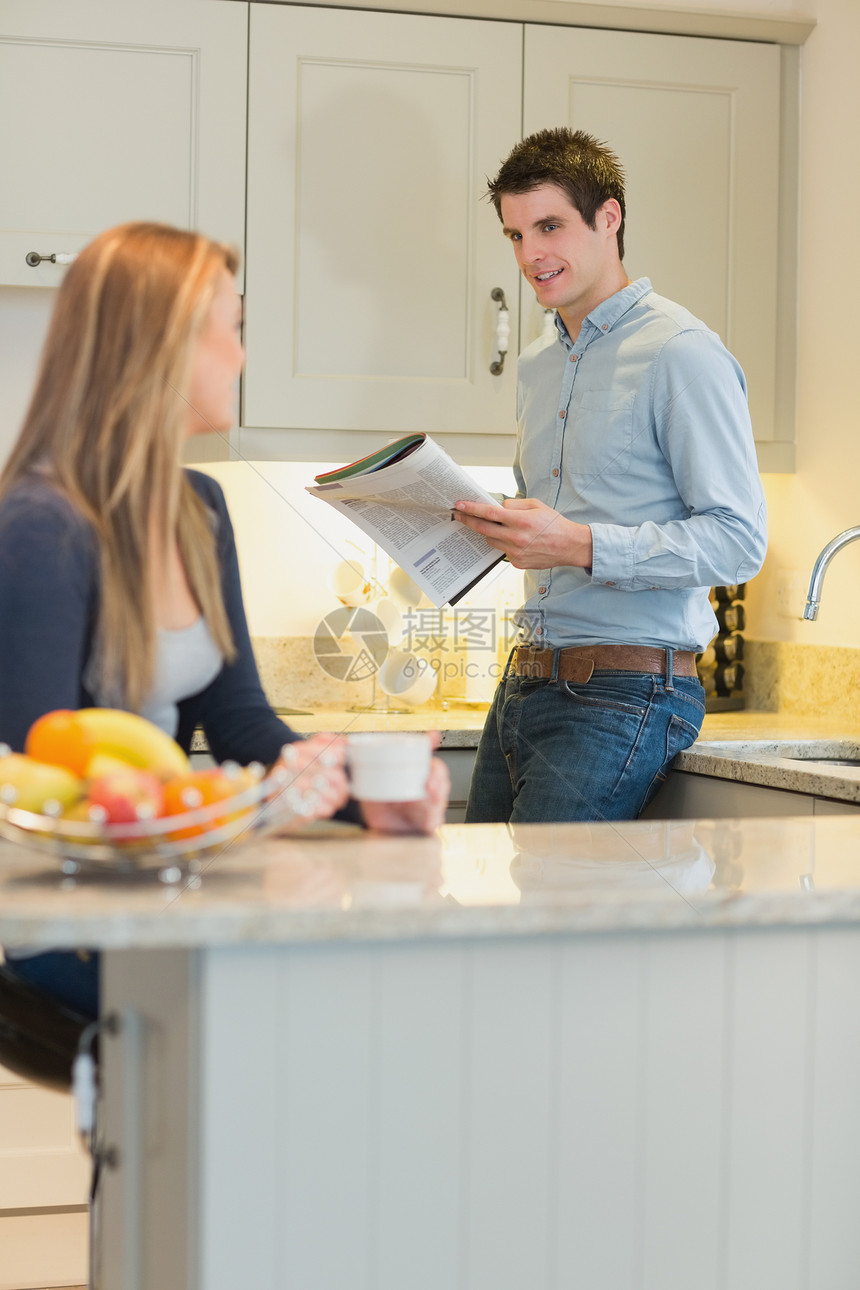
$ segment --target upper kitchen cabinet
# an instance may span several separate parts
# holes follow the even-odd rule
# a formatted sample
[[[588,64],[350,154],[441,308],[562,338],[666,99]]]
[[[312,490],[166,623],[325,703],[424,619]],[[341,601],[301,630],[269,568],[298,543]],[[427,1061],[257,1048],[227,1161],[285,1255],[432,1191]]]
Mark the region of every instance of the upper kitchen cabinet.
[[[790,470],[793,460],[794,246],[797,50],[748,41],[310,7],[251,4],[246,335],[248,350],[242,425],[255,455],[265,455],[268,429],[293,428],[301,433],[271,438],[272,452],[323,459],[304,429],[481,434],[488,452],[507,462],[515,422],[515,354],[546,324],[542,312],[519,278],[491,205],[481,200],[490,177],[518,138],[539,128],[564,124],[588,130],[615,146],[628,172],[627,273],[651,278],[655,290],[684,304],[716,330],[745,367],[762,468]],[[502,375],[495,375],[497,306],[490,295],[501,286],[510,309],[511,343]],[[360,450],[336,434],[338,461]]]
[[[626,269],[630,278],[649,276],[655,291],[678,301],[709,324],[741,362],[748,380],[750,407],[756,438],[775,447],[780,435],[777,401],[779,383],[778,322],[792,274],[779,275],[781,52],[777,45],[621,32],[528,26],[525,35],[523,132],[567,123],[609,141],[624,163],[627,179]],[[542,324],[542,311],[530,300],[523,307],[523,342],[530,340]]]
[[[0,191],[0,284],[56,286],[64,270],[48,261],[30,268],[26,254],[73,254],[106,227],[129,220],[152,219],[202,231],[243,247],[248,5],[207,0],[149,0],[135,5],[107,0],[4,0],[0,14],[0,117],[4,124],[3,176]]]
[[[519,275],[491,205],[481,200],[488,179],[520,133],[522,27],[516,24],[291,6],[251,5],[246,296],[247,365],[244,386],[243,426],[381,431],[488,432],[513,429]],[[491,293],[501,287],[510,310],[512,351],[496,375],[498,304]]]

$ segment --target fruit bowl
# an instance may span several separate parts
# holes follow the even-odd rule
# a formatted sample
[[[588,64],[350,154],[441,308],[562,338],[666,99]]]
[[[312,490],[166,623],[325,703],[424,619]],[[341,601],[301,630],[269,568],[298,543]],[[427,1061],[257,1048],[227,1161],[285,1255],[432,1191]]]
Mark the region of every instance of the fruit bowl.
[[[304,814],[302,794],[293,786],[291,773],[279,764],[267,776],[262,767],[249,768],[251,781],[233,796],[175,814],[123,823],[103,823],[96,819],[72,819],[59,815],[40,814],[0,802],[0,837],[60,861],[61,871],[70,876],[89,871],[129,874],[154,869],[162,882],[173,883],[200,869],[205,861],[214,859],[236,840],[244,841],[270,833]]]

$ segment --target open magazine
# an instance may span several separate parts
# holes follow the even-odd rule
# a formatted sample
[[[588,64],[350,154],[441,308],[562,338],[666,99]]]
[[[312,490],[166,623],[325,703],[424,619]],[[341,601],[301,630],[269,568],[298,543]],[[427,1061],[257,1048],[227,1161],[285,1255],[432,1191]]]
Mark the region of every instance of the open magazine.
[[[453,518],[452,511],[458,499],[493,503],[497,500],[480,486],[430,437],[420,432],[398,440],[348,466],[316,476],[316,485],[306,489],[350,518],[410,576],[437,608],[447,603],[453,605],[492,568],[505,557],[484,538]]]

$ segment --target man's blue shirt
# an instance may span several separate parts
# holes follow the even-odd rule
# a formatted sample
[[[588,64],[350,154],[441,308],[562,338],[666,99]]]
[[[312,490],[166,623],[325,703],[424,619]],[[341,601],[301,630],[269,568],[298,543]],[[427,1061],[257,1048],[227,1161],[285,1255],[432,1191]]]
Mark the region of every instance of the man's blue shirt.
[[[518,444],[514,469],[520,495],[537,498],[569,519],[592,527],[593,561],[591,570],[565,566],[525,572],[524,634],[532,643],[559,646],[617,642],[702,651],[716,633],[717,623],[708,600],[709,587],[745,582],[761,568],[766,548],[766,508],[758,471],[742,370],[714,332],[680,306],[656,294],[644,277],[611,296],[587,316],[574,342],[557,319],[558,336],[542,337],[521,354],[518,375]]]

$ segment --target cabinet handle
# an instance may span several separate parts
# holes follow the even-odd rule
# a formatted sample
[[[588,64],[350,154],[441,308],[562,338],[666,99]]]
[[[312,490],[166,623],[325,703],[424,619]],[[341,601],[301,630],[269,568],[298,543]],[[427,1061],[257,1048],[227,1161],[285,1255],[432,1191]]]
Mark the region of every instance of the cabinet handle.
[[[33,250],[25,255],[25,262],[31,267],[36,267],[41,263],[45,261],[61,265],[67,265],[73,262],[76,257],[76,253],[53,253],[49,255],[42,255]]]
[[[509,319],[509,313],[503,289],[497,286],[491,292],[491,299],[500,303],[499,304],[495,335],[495,347],[498,353],[499,357],[490,364],[490,372],[494,375],[499,375],[503,372],[510,334]]]

